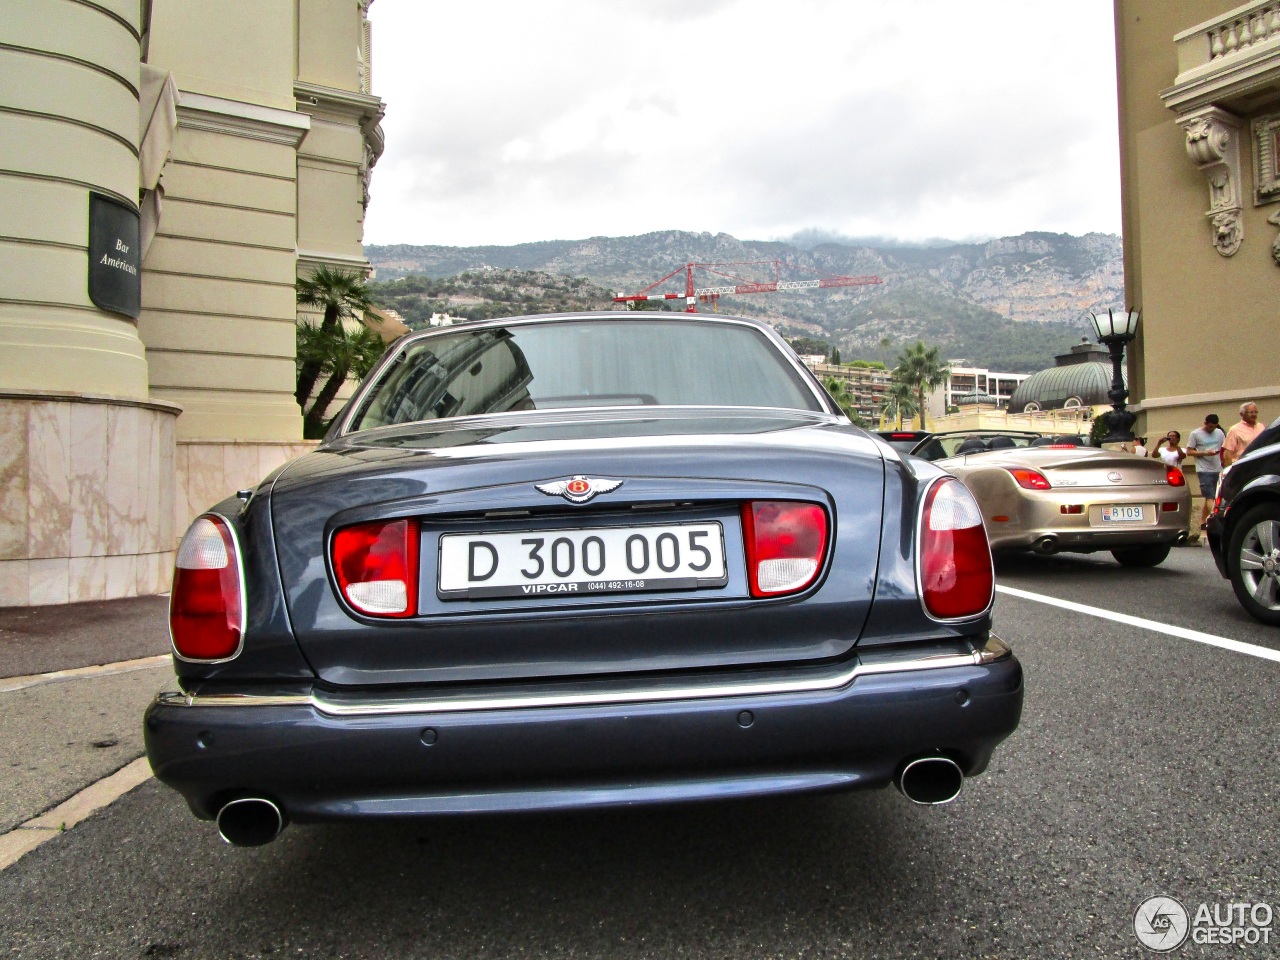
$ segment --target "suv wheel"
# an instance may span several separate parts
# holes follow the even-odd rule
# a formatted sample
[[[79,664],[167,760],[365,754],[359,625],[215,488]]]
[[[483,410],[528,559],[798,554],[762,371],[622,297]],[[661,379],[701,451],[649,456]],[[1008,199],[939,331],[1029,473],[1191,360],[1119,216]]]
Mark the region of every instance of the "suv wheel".
[[[1166,559],[1171,549],[1170,545],[1162,544],[1151,544],[1139,546],[1113,549],[1112,553],[1115,559],[1122,565],[1129,567],[1153,567],[1158,565]]]
[[[1230,579],[1240,604],[1255,618],[1267,624],[1280,626],[1280,503],[1263,503],[1248,511],[1235,526],[1231,535],[1227,555],[1230,567]]]

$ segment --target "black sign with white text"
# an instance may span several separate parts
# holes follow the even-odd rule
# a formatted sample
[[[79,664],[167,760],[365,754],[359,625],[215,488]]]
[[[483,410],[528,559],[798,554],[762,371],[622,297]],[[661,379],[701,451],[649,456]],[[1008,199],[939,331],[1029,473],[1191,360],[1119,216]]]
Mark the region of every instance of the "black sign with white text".
[[[90,191],[89,205],[88,291],[91,301],[101,309],[126,315],[136,320],[140,313],[141,298],[139,214],[136,210],[110,197]]]

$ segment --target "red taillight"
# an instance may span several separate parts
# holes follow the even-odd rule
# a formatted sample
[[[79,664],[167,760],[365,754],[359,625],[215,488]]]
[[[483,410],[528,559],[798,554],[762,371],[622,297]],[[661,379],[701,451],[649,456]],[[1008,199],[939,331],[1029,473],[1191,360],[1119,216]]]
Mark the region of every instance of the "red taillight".
[[[971,493],[958,480],[947,478],[936,483],[929,492],[925,503],[921,525],[920,562],[921,595],[926,611],[936,619],[956,619],[976,616],[987,610],[993,600],[994,576],[991,555],[979,508]]]
[[[1060,506],[1060,512],[1065,515],[1078,515],[1083,514],[1083,504],[1064,504]]]
[[[1009,472],[1020,486],[1026,489],[1039,490],[1051,490],[1051,484],[1043,474],[1036,470],[1025,468],[1009,468]]]
[[[1179,467],[1169,466],[1166,472],[1166,479],[1168,484],[1176,487],[1186,485],[1185,477],[1182,471]]]
[[[244,625],[242,590],[236,542],[225,520],[217,516],[207,515],[197,519],[184,536],[176,555],[170,606],[170,627],[174,649],[180,657],[190,660],[223,660],[234,656],[240,648]]]
[[[743,503],[741,511],[748,572],[752,596],[772,596],[799,591],[813,582],[821,566],[827,542],[827,514],[821,506],[810,503],[783,501],[758,501]]]
[[[1175,512],[1179,509],[1179,504],[1175,502],[1166,502],[1161,504],[1161,508],[1162,512]]]
[[[365,614],[380,617],[410,617],[417,613],[418,529],[416,521],[403,519],[395,521],[366,523],[341,529],[334,534],[332,544],[334,573],[343,596],[352,607]]]

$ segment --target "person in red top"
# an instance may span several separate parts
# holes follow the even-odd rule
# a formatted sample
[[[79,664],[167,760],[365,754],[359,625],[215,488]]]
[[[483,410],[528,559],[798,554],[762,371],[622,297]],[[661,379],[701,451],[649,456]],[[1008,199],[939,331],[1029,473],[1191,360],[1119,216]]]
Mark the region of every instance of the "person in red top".
[[[1255,402],[1250,401],[1240,405],[1239,414],[1242,420],[1228,430],[1222,449],[1222,460],[1224,468],[1239,458],[1251,442],[1265,429],[1258,421],[1258,408]]]

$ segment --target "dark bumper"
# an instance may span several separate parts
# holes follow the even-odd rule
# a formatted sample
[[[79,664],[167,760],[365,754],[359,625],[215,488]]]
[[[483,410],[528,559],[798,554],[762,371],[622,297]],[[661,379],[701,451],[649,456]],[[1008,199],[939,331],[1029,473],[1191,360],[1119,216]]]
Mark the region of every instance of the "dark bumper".
[[[973,663],[894,671],[881,666],[836,689],[634,702],[412,712],[401,705],[382,713],[332,715],[298,692],[240,693],[240,698],[163,695],[146,711],[146,753],[158,778],[184,795],[196,816],[209,819],[228,800],[252,795],[274,800],[294,822],[355,817],[566,809],[885,786],[909,758],[942,754],[954,759],[968,776],[983,772],[994,747],[1017,727],[1023,700],[1022,669],[1013,655],[987,663],[975,654]]]
[[[1214,512],[1208,519],[1206,530],[1206,535],[1214,561],[1222,577],[1229,578],[1230,574],[1227,564],[1225,536],[1226,536],[1225,526],[1222,516]]]

